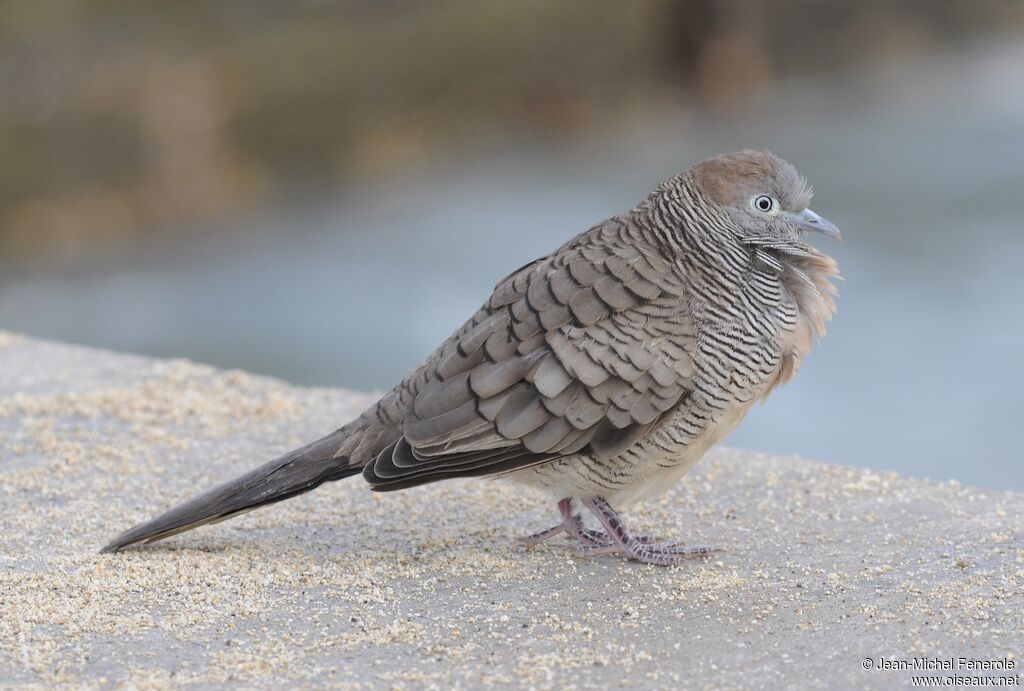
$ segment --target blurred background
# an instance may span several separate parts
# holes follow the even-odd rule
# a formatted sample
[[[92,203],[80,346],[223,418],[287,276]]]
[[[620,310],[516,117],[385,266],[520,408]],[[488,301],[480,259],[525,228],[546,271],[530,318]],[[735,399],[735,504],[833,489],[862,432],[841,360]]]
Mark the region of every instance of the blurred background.
[[[498,278],[608,216],[630,208],[660,181],[711,154],[748,147],[767,148],[797,164],[817,189],[814,208],[844,229],[846,243],[817,243],[839,259],[845,278],[830,335],[805,363],[802,374],[749,416],[730,445],[1000,488],[1024,489],[1024,311],[1022,307],[1024,239],[1024,2],[986,0],[705,2],[592,0],[588,2],[441,0],[422,2],[219,0],[8,0],[0,4],[0,327],[37,336],[252,370],[304,384],[383,390],[395,383],[483,301]]]

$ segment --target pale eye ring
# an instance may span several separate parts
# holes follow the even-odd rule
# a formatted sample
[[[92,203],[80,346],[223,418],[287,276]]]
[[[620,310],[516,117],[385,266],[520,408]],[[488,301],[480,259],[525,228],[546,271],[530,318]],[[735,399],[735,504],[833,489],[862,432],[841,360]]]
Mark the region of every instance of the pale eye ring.
[[[753,199],[753,206],[759,211],[766,213],[772,211],[775,207],[775,200],[769,196],[765,195],[759,195]]]

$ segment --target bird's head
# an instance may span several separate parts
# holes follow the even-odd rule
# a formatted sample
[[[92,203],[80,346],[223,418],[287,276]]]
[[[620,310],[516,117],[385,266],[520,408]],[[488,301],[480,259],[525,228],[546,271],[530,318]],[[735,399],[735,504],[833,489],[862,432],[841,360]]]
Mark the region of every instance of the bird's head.
[[[841,235],[836,225],[809,209],[813,191],[793,165],[767,151],[744,150],[740,152],[716,156],[695,165],[689,173],[696,187],[720,210],[731,220],[736,229],[745,236],[774,237],[795,242],[804,232],[812,231],[840,240]]]

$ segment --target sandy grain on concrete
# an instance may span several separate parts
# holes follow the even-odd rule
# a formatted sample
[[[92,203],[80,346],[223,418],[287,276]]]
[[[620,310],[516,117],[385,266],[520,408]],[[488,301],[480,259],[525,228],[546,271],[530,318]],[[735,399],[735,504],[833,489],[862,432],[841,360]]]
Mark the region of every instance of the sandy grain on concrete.
[[[283,682],[349,688],[601,687],[808,688],[909,686],[911,672],[862,670],[864,658],[961,657],[1020,660],[1024,632],[1024,496],[750,453],[717,451],[674,491],[630,514],[638,529],[728,549],[713,561],[670,570],[609,558],[577,559],[558,543],[523,552],[509,545],[513,537],[549,526],[556,514],[545,498],[495,481],[455,481],[388,495],[370,494],[358,478],[325,487],[310,495],[132,552],[103,556],[96,552],[115,532],[340,425],[372,401],[371,396],[336,390],[292,388],[278,381],[176,361],[160,361],[47,343],[0,331],[0,686],[277,687]]]

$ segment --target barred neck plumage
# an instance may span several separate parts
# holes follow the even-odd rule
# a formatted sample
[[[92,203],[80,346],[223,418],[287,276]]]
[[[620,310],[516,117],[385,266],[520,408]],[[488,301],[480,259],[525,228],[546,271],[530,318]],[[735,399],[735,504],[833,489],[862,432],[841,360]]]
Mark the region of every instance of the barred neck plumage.
[[[694,184],[686,173],[667,181],[633,211],[649,237],[680,270],[701,281],[723,289],[715,292],[721,296],[734,295],[740,284],[750,281],[760,282],[773,276],[771,283],[784,289],[787,299],[779,295],[779,307],[785,302],[796,305],[795,319],[787,326],[793,330],[794,345],[801,356],[810,352],[814,336],[822,337],[835,310],[833,279],[839,278],[838,266],[833,259],[812,246],[794,239],[746,234]]]
[[[668,180],[633,211],[639,219],[646,220],[644,225],[652,240],[661,250],[665,258],[673,262],[691,278],[700,277],[734,283],[749,271],[750,263],[749,252],[742,243],[742,231],[698,189],[685,174]]]

